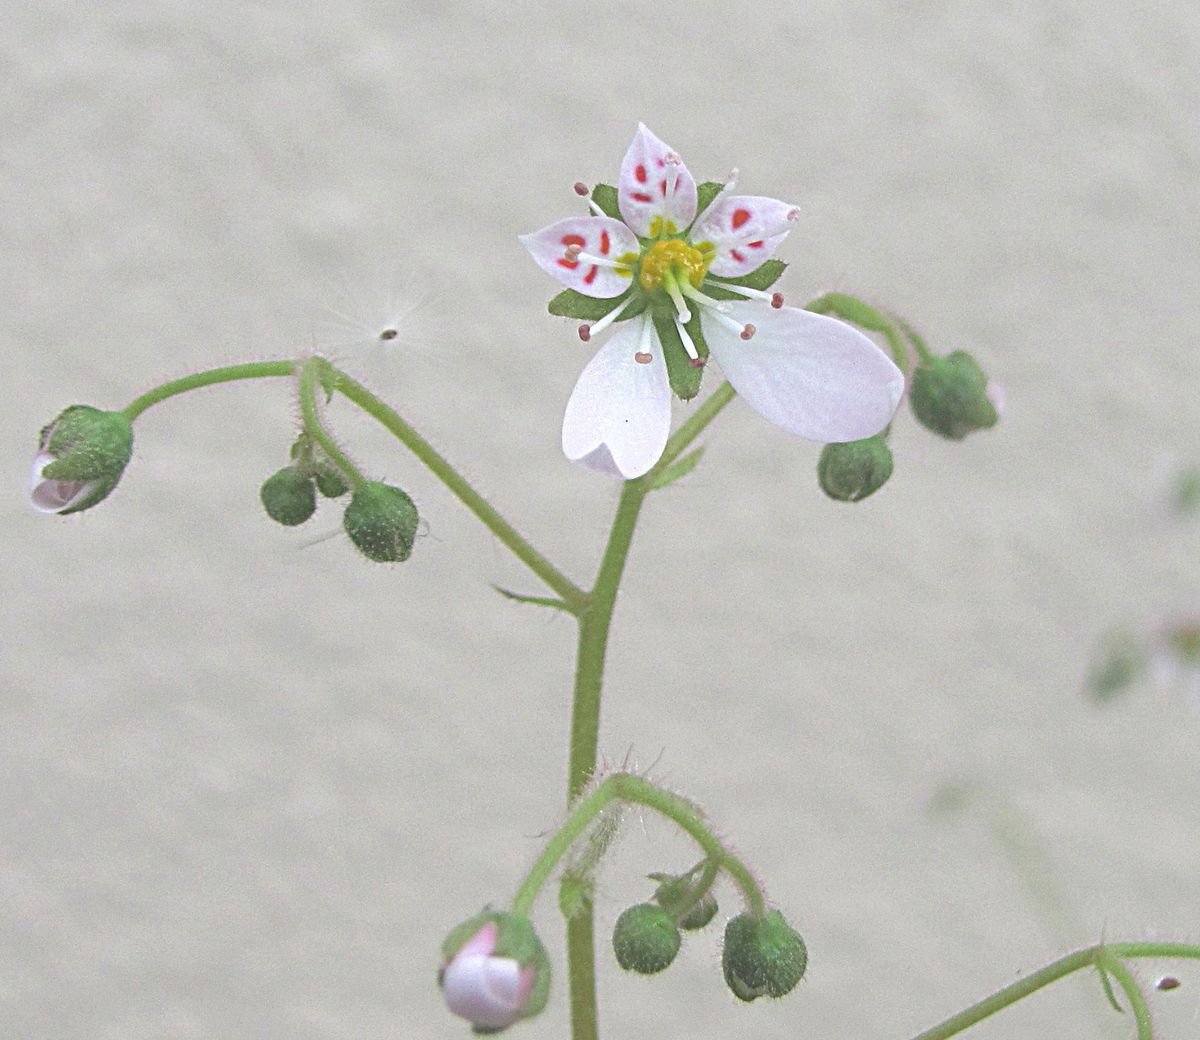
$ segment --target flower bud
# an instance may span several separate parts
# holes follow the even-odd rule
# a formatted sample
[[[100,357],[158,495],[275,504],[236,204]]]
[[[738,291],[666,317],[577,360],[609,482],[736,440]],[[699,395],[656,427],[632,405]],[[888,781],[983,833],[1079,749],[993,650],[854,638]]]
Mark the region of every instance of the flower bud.
[[[296,526],[303,523],[312,516],[316,508],[315,492],[312,478],[305,476],[295,465],[283,468],[268,478],[260,487],[260,498],[269,517],[284,526]]]
[[[346,494],[349,490],[349,485],[340,470],[332,463],[327,460],[320,460],[315,464],[314,475],[316,487],[322,496],[328,498],[338,498]]]
[[[444,941],[438,980],[449,1010],[472,1023],[477,1033],[495,1033],[542,1011],[548,1000],[550,981],[549,958],[530,921],[522,915],[498,911],[486,911],[455,928]]]
[[[821,488],[828,497],[838,501],[857,502],[871,495],[886,483],[893,471],[893,455],[882,433],[866,439],[852,442],[827,444],[822,451],[818,465],[818,479]]]
[[[746,913],[731,919],[726,927],[722,960],[724,976],[729,987],[739,999],[749,1002],[764,994],[776,998],[789,993],[803,976],[807,963],[807,951],[802,937],[789,926],[778,911],[771,911],[761,918],[755,918]]]
[[[948,439],[961,440],[970,432],[993,427],[999,419],[997,407],[989,392],[988,377],[972,356],[962,351],[955,351],[946,357],[937,358],[917,368],[913,376],[909,397],[912,409],[918,420],[930,430]]]
[[[121,412],[106,412],[80,404],[67,408],[50,424],[41,431],[38,450],[33,462],[31,478],[31,495],[33,506],[44,512],[66,514],[82,511],[102,501],[117,485],[132,454],[132,428],[129,419]]]
[[[617,960],[622,968],[644,974],[654,974],[663,970],[671,964],[679,950],[681,939],[679,930],[672,916],[663,908],[654,904],[644,903],[627,908],[619,917],[614,928],[612,943]]]
[[[369,481],[356,489],[344,514],[343,525],[352,542],[369,559],[380,562],[403,562],[410,555],[418,524],[418,513],[410,497],[399,488],[376,481]]]
[[[655,874],[649,876],[661,882],[655,891],[654,900],[674,917],[679,928],[690,931],[704,928],[714,917],[718,909],[717,899],[709,891],[696,900],[694,896],[695,879],[697,871],[693,870],[683,875]]]

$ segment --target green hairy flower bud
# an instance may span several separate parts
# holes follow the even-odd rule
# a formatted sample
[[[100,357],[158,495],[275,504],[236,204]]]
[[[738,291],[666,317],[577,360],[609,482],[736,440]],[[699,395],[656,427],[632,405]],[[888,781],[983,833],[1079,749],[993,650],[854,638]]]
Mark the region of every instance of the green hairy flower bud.
[[[972,356],[962,351],[956,351],[944,358],[938,358],[915,369],[910,390],[910,404],[918,420],[930,430],[948,439],[961,440],[970,432],[989,428],[995,425],[999,417],[996,405],[988,392],[988,377]]]
[[[500,911],[485,911],[454,928],[442,944],[442,962],[437,977],[448,1009],[471,1022],[477,1034],[497,1033],[522,1019],[532,1017],[543,1010],[550,995],[550,958],[528,918],[520,914]]]
[[[830,498],[838,501],[857,502],[873,494],[885,484],[893,473],[893,455],[883,435],[879,434],[867,439],[852,442],[827,444],[822,451],[818,465],[818,478],[821,489]]]
[[[67,408],[41,432],[32,470],[31,493],[33,505],[40,510],[64,515],[84,510],[99,503],[116,487],[131,457],[132,449],[132,429],[130,421],[123,413],[103,411],[88,406],[76,405]]]
[[[731,919],[726,927],[722,963],[725,979],[732,992],[741,1000],[749,1002],[763,995],[778,998],[790,992],[803,976],[807,963],[806,945],[800,935],[789,926],[778,911],[771,911],[759,920],[746,913]]]
[[[614,928],[612,943],[617,960],[622,968],[644,974],[652,974],[662,971],[671,964],[679,950],[681,939],[680,933],[672,916],[663,908],[654,904],[644,903],[627,908],[619,917]]]
[[[709,924],[718,911],[717,899],[709,891],[696,900],[694,892],[695,880],[699,870],[694,870],[682,875],[650,874],[651,879],[660,881],[654,895],[654,900],[674,917],[679,927],[684,930],[700,930]]]
[[[280,470],[268,478],[261,486],[260,497],[268,517],[285,526],[296,526],[303,523],[312,516],[316,508],[316,498],[312,479],[304,474],[294,465]]]
[[[338,468],[327,460],[321,460],[315,464],[313,475],[317,489],[324,498],[338,498],[346,494],[349,490],[349,485]]]
[[[367,558],[379,562],[402,562],[410,556],[418,524],[417,509],[409,496],[399,488],[375,481],[367,481],[355,491],[345,512],[343,522],[344,529],[354,544]]]

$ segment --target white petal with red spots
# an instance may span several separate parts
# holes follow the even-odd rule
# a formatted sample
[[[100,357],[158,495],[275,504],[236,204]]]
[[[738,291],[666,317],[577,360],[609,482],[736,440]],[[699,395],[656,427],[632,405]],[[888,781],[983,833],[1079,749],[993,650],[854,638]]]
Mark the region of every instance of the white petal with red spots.
[[[593,216],[564,219],[536,232],[518,237],[540,267],[568,287],[594,298],[613,298],[624,292],[631,285],[631,272],[589,262],[585,259],[570,259],[567,255],[568,247],[577,246],[587,255],[614,261],[626,254],[637,255],[640,246],[635,235],[620,221],[606,217]]]
[[[618,206],[624,221],[641,237],[649,236],[654,218],[661,217],[675,226],[675,231],[682,231],[695,219],[697,206],[696,182],[676,153],[641,123],[622,162],[618,185]]]
[[[712,354],[739,395],[757,412],[789,433],[820,442],[848,442],[873,436],[889,424],[904,390],[905,378],[891,360],[866,336],[838,320],[791,307],[775,309],[760,303],[733,303],[728,313],[736,322],[755,325],[756,333],[747,341],[717,322],[704,321],[704,332]]]
[[[671,419],[671,392],[663,352],[647,317],[626,322],[593,357],[578,380],[566,407],[562,432],[563,452],[569,460],[607,475],[633,479],[649,471],[660,458],[669,435]]]
[[[786,237],[791,224],[799,214],[796,207],[773,198],[750,196],[728,196],[719,199],[700,217],[690,235],[693,242],[711,241],[718,248],[709,269],[710,273],[719,277],[737,277],[750,273],[771,257]]]

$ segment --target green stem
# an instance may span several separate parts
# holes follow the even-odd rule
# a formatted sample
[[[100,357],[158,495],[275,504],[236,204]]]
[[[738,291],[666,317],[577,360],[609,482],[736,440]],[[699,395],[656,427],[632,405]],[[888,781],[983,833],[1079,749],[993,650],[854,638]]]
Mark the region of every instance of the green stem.
[[[1119,960],[1101,955],[1100,959],[1105,970],[1115,978],[1125,994],[1134,1017],[1137,1033],[1137,1040],[1152,1040],[1153,1032],[1149,1008],[1142,992],[1131,972]]]
[[[320,384],[320,376],[326,364],[321,358],[313,358],[302,365],[299,382],[299,397],[303,426],[310,438],[318,444],[324,454],[346,477],[352,489],[356,490],[366,483],[366,479],[327,431],[321,419],[317,402],[317,388]]]
[[[1091,966],[1104,967],[1125,987],[1118,972],[1114,968],[1114,960],[1145,958],[1200,959],[1200,946],[1169,943],[1121,943],[1092,946],[1072,953],[1011,984],[917,1036],[912,1040],[945,1040],[960,1033],[1050,984],[1085,967]],[[1139,1000],[1148,1027],[1148,1012],[1144,999]],[[1136,1007],[1134,998],[1125,990],[1132,1006]],[[1136,998],[1142,998],[1139,990]]]
[[[416,456],[509,550],[562,599],[568,610],[578,615],[587,605],[587,594],[569,579],[538,551],[481,495],[459,474],[457,470],[393,409],[348,375],[332,366],[327,366],[329,385],[375,419]]]
[[[923,338],[917,333],[913,327],[901,319],[897,319],[897,324],[912,344],[921,362],[928,365],[933,359],[933,355],[929,350]]]
[[[295,375],[297,363],[291,360],[259,362],[220,367],[173,380],[158,386],[138,397],[122,411],[131,422],[152,406],[174,396],[207,386],[233,381],[269,377],[290,377]]]
[[[686,800],[636,775],[629,773],[613,773],[600,782],[586,797],[576,802],[566,821],[550,840],[522,883],[513,901],[513,911],[527,915],[541,890],[560,861],[600,814],[615,801],[645,806],[672,820],[696,841],[715,870],[723,869],[740,889],[751,913],[759,918],[766,913],[765,897],[745,864],[729,851],[707,825],[698,811]],[[711,883],[710,876],[702,891],[706,891]]]
[[[805,305],[806,309],[815,313],[831,314],[869,331],[880,333],[885,337],[897,366],[907,376],[909,368],[909,355],[895,324],[881,312],[855,297],[841,293],[829,293]],[[928,351],[914,341],[914,347],[923,360],[927,360]]]

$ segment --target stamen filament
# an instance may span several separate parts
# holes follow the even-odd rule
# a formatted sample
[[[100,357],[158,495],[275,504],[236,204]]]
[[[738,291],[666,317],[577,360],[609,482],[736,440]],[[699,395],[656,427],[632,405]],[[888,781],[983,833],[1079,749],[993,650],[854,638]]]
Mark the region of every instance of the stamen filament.
[[[753,325],[740,323],[727,315],[713,310],[708,316],[739,336],[740,338],[748,340],[754,335],[755,329]]]
[[[588,205],[594,215],[598,216],[607,217],[608,215],[595,201],[590,198],[588,200]]]
[[[677,319],[676,322],[676,327],[682,343],[690,359],[694,362],[699,361],[699,355],[694,343],[686,329],[683,322]]]
[[[619,314],[624,308],[628,300],[622,300],[601,318],[594,322],[587,325],[581,326],[581,337],[583,328],[588,329],[587,339],[602,332],[606,329],[615,321]]]
[[[720,288],[748,298],[761,300],[770,304],[773,308],[778,309],[783,306],[784,299],[782,293],[776,292],[767,292],[731,283],[713,283],[718,284]]]
[[[733,248],[754,241],[765,241],[782,234],[789,232],[800,217],[800,210],[795,208],[790,210],[783,221],[778,222],[765,230],[755,230],[723,243],[728,248]]]
[[[662,274],[662,285],[676,306],[677,314],[677,322],[681,324],[691,320],[691,315],[674,273],[668,269]]]
[[[687,278],[678,280],[679,287],[684,296],[696,302],[702,306],[708,307],[720,312],[724,312],[730,309],[729,303],[717,300],[705,294],[693,286]]]
[[[569,245],[564,251],[564,259],[571,261],[576,261],[597,266],[628,271],[630,269],[627,264],[608,258],[599,257],[582,251],[581,247],[577,245]]]

